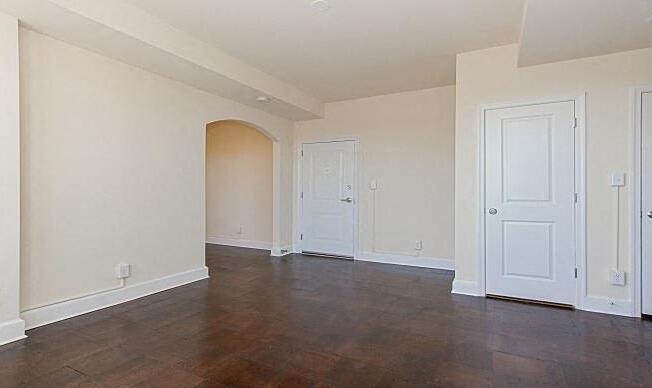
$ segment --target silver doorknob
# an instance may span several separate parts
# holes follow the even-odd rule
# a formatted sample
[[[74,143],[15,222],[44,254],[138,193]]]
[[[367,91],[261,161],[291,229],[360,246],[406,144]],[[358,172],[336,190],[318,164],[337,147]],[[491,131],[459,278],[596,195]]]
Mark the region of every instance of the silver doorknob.
[[[488,212],[489,212],[490,215],[496,215],[498,211],[496,211],[498,210],[494,208],[490,208]]]
[[[341,203],[342,202],[352,203],[353,201],[353,199],[349,197],[348,198],[340,199]]]
[[[647,216],[650,218],[652,218],[652,211],[648,211]]]

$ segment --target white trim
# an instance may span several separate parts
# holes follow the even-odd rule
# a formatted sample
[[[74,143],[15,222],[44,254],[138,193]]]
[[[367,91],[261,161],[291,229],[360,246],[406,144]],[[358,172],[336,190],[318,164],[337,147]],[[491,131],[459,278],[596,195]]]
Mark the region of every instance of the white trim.
[[[26,338],[25,331],[25,323],[21,318],[12,320],[0,323],[0,346],[7,344]]]
[[[208,267],[201,267],[196,269],[129,286],[108,292],[85,297],[28,310],[22,312],[21,317],[25,322],[26,329],[30,329],[59,321],[119,304],[177,287],[208,278]]]
[[[266,250],[271,250],[273,244],[270,242],[251,240],[236,239],[230,238],[210,236],[206,238],[206,244],[212,244],[228,246],[237,247],[257,249]]]
[[[480,286],[478,282],[471,281],[459,280],[455,279],[452,284],[452,293],[455,294],[473,296],[485,296],[484,292],[480,291]]]
[[[637,317],[641,317],[642,307],[642,242],[642,171],[641,167],[642,159],[642,129],[641,104],[644,93],[652,93],[652,85],[650,86],[631,88],[630,99],[631,114],[630,117],[630,125],[632,132],[632,141],[631,145],[632,153],[632,179],[630,225],[631,229],[630,244],[633,265],[630,269],[631,273],[628,279],[634,279],[630,283],[630,291],[633,299],[631,315]]]
[[[301,194],[303,187],[302,166],[303,162],[302,158],[303,146],[306,144],[312,144],[342,142],[354,142],[354,175],[355,179],[354,186],[355,188],[353,197],[354,213],[354,248],[353,256],[357,257],[359,253],[359,202],[361,185],[360,156],[361,158],[360,140],[356,135],[349,137],[344,137],[321,139],[306,141],[299,143],[297,155],[297,195],[296,199],[297,213],[297,218],[295,221],[297,226],[297,230],[294,243],[292,246],[292,252],[297,253],[301,253],[302,249],[302,242],[300,237],[303,232],[302,227],[302,222],[303,210]]]
[[[519,102],[482,105],[479,110],[478,151],[478,238],[477,242],[478,252],[478,271],[479,277],[478,281],[477,296],[486,296],[486,266],[485,217],[485,121],[486,111],[491,110],[572,101],[575,105],[575,115],[578,119],[577,128],[575,132],[575,189],[578,196],[578,201],[575,208],[575,233],[576,255],[576,267],[578,271],[577,288],[575,299],[575,307],[581,310],[587,296],[586,290],[586,168],[586,93],[575,97],[549,98],[526,102]]]
[[[436,258],[420,256],[414,256],[395,254],[376,253],[366,252],[362,252],[360,255],[355,257],[355,260],[360,261],[380,263],[398,265],[418,267],[447,270],[454,270],[455,265],[453,260],[449,259]]]
[[[588,281],[586,273],[587,263],[586,247],[587,241],[586,232],[587,228],[586,215],[586,179],[587,175],[586,156],[586,92],[575,99],[576,118],[578,119],[577,128],[575,132],[575,143],[576,147],[575,160],[575,188],[578,198],[575,209],[575,224],[576,234],[575,238],[576,250],[576,266],[578,273],[576,292],[577,291],[575,307],[579,309],[584,309],[585,299],[588,297],[587,292],[587,283]]]
[[[294,253],[293,252],[293,246],[291,245],[286,245],[288,246],[275,247],[271,249],[271,251],[270,256],[275,257],[282,257],[286,255]]]
[[[627,300],[618,300],[606,298],[590,296],[586,296],[583,301],[582,310],[592,312],[632,317],[633,302]]]

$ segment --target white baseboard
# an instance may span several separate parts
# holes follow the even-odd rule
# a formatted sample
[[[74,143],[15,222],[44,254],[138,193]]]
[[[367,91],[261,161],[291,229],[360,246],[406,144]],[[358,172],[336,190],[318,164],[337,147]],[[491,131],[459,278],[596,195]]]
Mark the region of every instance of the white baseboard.
[[[472,296],[485,296],[479,289],[479,284],[474,281],[469,281],[454,279],[452,286],[452,293],[455,294],[465,295]]]
[[[119,289],[46,306],[24,311],[20,314],[24,321],[27,329],[34,328],[108,307],[143,297],[190,283],[208,278],[208,267],[203,267],[137,284],[127,286]]]
[[[26,338],[25,331],[25,322],[21,319],[16,319],[7,321],[0,323],[0,346]]]
[[[276,247],[272,248],[271,251],[271,256],[276,257],[281,257],[289,254],[294,253],[293,248],[291,245],[287,245],[289,246]]]
[[[355,257],[355,260],[380,263],[398,265],[419,267],[436,269],[451,270],[455,270],[454,261],[450,259],[444,259],[419,256],[409,256],[405,255],[364,252]]]
[[[210,236],[206,238],[206,243],[211,244],[230,246],[237,247],[257,249],[266,250],[272,250],[272,243],[268,242],[251,240],[245,240]]]
[[[582,302],[578,309],[585,311],[609,314],[622,316],[633,317],[635,309],[632,302],[628,300],[618,300],[600,297],[586,296]]]
[[[635,317],[634,312],[635,310],[632,302],[628,300],[620,300],[598,297],[587,296],[576,308],[578,310],[630,317]],[[452,293],[455,294],[484,297],[486,295],[479,291],[479,286],[477,282],[460,280],[454,279],[452,287]]]

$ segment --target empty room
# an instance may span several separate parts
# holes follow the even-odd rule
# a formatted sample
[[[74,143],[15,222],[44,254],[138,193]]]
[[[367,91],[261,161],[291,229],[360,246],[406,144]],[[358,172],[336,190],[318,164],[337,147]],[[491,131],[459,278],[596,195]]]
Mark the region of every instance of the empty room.
[[[652,387],[652,0],[0,0],[0,387]]]

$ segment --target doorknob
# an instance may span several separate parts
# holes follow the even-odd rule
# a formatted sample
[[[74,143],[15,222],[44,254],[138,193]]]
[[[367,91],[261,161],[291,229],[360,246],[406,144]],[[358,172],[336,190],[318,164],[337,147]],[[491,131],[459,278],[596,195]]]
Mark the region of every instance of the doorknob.
[[[353,201],[354,200],[350,197],[342,199],[339,200],[342,202],[352,203]]]
[[[647,216],[650,218],[652,218],[652,211],[648,211]]]
[[[488,212],[489,212],[490,215],[496,215],[498,211],[496,211],[498,210],[494,208],[490,208]]]

